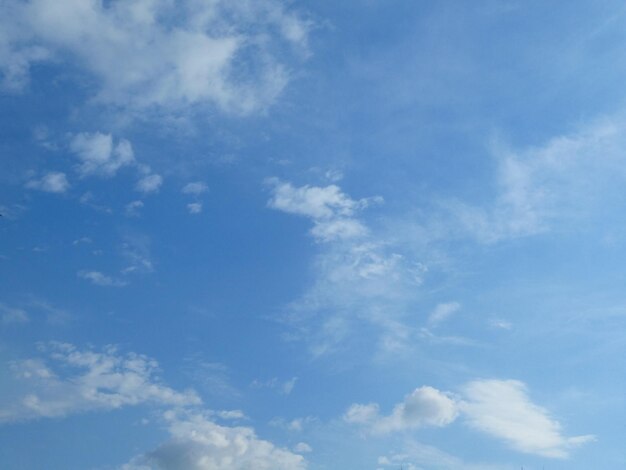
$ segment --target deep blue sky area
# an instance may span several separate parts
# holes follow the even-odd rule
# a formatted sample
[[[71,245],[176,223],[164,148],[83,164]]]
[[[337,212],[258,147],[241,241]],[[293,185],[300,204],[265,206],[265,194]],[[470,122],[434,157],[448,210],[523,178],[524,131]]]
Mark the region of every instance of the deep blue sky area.
[[[395,470],[546,470],[624,467],[626,315],[626,196],[626,4],[618,1],[481,1],[111,0],[0,0],[0,437],[0,468],[32,470]]]

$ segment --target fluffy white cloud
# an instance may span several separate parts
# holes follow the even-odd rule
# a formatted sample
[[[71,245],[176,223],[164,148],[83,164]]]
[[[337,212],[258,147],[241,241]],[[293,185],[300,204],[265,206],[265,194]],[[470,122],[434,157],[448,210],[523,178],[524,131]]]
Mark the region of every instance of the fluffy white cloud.
[[[26,183],[26,187],[29,189],[33,189],[53,193],[63,193],[67,191],[70,185],[64,172],[49,172],[39,179],[31,180]]]
[[[270,442],[258,438],[253,429],[246,427],[228,427],[214,423],[207,414],[197,413],[185,413],[169,411],[164,414],[171,438],[152,451],[137,457],[122,467],[122,470],[145,470],[149,469],[170,470],[229,470],[233,469],[248,470],[302,470],[306,468],[306,463],[303,457],[286,449],[279,448]]]
[[[191,203],[187,204],[187,208],[190,214],[198,214],[202,212],[203,207],[202,203],[196,202],[195,203]]]
[[[200,404],[200,399],[194,391],[178,392],[162,384],[155,375],[158,365],[155,361],[144,356],[132,353],[122,355],[113,347],[107,347],[101,352],[90,350],[80,350],[69,344],[52,343],[43,349],[48,355],[47,360],[37,359],[28,359],[12,363],[12,368],[17,379],[25,391],[18,398],[5,395],[0,408],[0,422],[25,420],[42,417],[61,417],[69,414],[94,410],[109,410],[131,405],[149,403],[165,406],[183,406]],[[49,361],[60,367],[55,368],[48,366]]]
[[[198,196],[208,191],[208,187],[205,183],[201,182],[190,182],[184,186],[181,190],[183,194],[190,194],[196,196]]]
[[[152,174],[145,176],[138,181],[136,185],[136,190],[142,192],[146,194],[158,191],[162,185],[163,179],[160,175],[156,174]]]
[[[284,8],[280,2],[272,0],[233,2],[225,0],[206,1],[190,0],[175,2],[168,0],[116,0],[109,2],[69,0],[33,0],[29,2],[8,0],[0,3],[0,68],[7,88],[19,89],[25,84],[30,64],[49,58],[60,60],[71,58],[96,78],[99,88],[97,99],[104,102],[144,110],[153,108],[183,110],[193,105],[211,104],[229,112],[247,113],[268,107],[288,82],[289,72],[281,60],[306,49],[308,23]]]
[[[110,277],[98,271],[87,271],[83,270],[78,272],[78,277],[87,280],[96,285],[106,287],[122,287],[128,284],[124,281]]]
[[[435,426],[440,427],[448,425],[455,420],[458,414],[457,404],[449,394],[428,386],[424,386],[414,390],[411,394],[405,397],[404,401],[394,406],[392,413],[386,416],[380,416],[378,405],[374,404],[363,405],[355,404],[348,409],[344,416],[346,422],[365,425],[374,433],[381,434],[412,429],[424,426]]]
[[[315,219],[328,219],[343,216],[351,216],[358,208],[367,206],[367,200],[354,201],[341,191],[337,185],[331,185],[324,187],[316,187],[307,185],[300,187],[294,187],[290,182],[282,182],[276,179],[270,179],[269,183],[273,184],[273,195],[268,203],[269,207],[289,213],[306,216]]]
[[[80,162],[76,169],[81,176],[92,176],[111,177],[115,175],[119,169],[125,166],[131,165],[135,162],[133,150],[129,141],[122,139],[115,145],[111,134],[94,133],[83,133],[75,135],[70,143],[70,150],[76,155]]]
[[[349,197],[336,185],[331,185],[324,187],[318,187],[306,185],[301,187],[294,187],[290,182],[284,182],[272,177],[268,182],[272,187],[272,196],[268,203],[271,208],[285,212],[310,218],[314,224],[311,234],[319,241],[326,242],[343,239],[348,239],[365,236],[368,232],[367,228],[357,219],[353,217],[358,210],[366,207],[374,201],[381,202],[381,198],[354,200]]]
[[[513,380],[477,380],[466,385],[463,390],[464,399],[459,405],[469,425],[478,430],[503,440],[513,448],[519,451],[554,458],[567,458],[570,449],[595,439],[591,435],[567,437],[562,434],[561,425],[549,415],[548,411],[532,402],[528,396],[526,386],[521,382]]]
[[[547,410],[533,403],[528,396],[527,389],[524,383],[513,380],[492,380],[477,380],[467,383],[458,396],[426,386],[417,388],[400,403],[394,406],[393,411],[388,415],[381,415],[379,405],[375,403],[351,405],[343,416],[344,421],[364,427],[374,434],[384,434],[412,429],[424,426],[447,426],[459,416],[472,428],[500,439],[517,451],[552,458],[566,458],[572,448],[594,440],[592,435],[567,437],[562,434],[561,425],[551,417]]]

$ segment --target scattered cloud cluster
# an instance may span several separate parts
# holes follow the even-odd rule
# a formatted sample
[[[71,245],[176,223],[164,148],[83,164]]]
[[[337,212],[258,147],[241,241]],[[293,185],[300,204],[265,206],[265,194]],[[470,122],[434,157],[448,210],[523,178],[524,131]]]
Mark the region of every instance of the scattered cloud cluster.
[[[298,379],[297,377],[293,377],[290,379],[285,381],[281,381],[275,377],[265,381],[258,380],[254,380],[251,385],[252,388],[258,389],[263,388],[267,388],[276,390],[280,393],[285,395],[289,395],[293,390]]]
[[[134,274],[144,274],[154,272],[154,265],[150,251],[150,238],[143,234],[135,232],[128,232],[123,237],[123,241],[119,250],[126,266],[119,270],[119,277],[111,276],[96,270],[80,270],[77,274],[79,278],[86,280],[97,286],[106,287],[123,287],[129,284],[129,275]]]
[[[161,383],[156,376],[157,362],[141,355],[133,354],[120,355],[114,347],[107,347],[101,352],[89,350],[80,350],[69,344],[61,343],[51,343],[43,348],[48,355],[48,361],[40,359],[28,359],[12,363],[12,368],[16,377],[28,391],[19,400],[9,403],[3,403],[0,409],[0,422],[19,421],[43,417],[60,417],[75,413],[96,410],[109,410],[144,403],[151,403],[163,406],[184,406],[201,404],[201,400],[194,391],[178,392]],[[50,366],[48,362],[53,362],[56,367]]]
[[[27,359],[10,364],[22,391],[17,397],[5,394],[0,402],[0,422],[10,422],[41,418],[61,417],[80,412],[116,409],[133,405],[150,404],[167,408],[160,416],[171,438],[152,451],[136,457],[120,468],[126,470],[154,469],[181,470],[211,470],[241,468],[255,468],[271,470],[294,470],[307,468],[303,456],[286,449],[279,448],[270,442],[258,438],[252,428],[217,424],[214,419],[230,420],[244,419],[245,415],[239,410],[213,411],[200,409],[202,401],[194,390],[179,392],[165,385],[157,376],[158,364],[148,357],[134,353],[120,354],[114,346],[107,346],[103,351],[81,350],[67,343],[51,343],[41,347],[48,359]],[[311,451],[300,444],[296,452]]]
[[[123,167],[133,168],[140,174],[135,186],[135,190],[145,195],[158,192],[163,182],[163,177],[153,172],[148,165],[137,163],[131,143],[125,139],[121,139],[116,142],[112,135],[98,132],[92,133],[80,133],[73,136],[69,143],[69,150],[79,162],[74,168],[79,178],[96,177],[108,179],[114,177]],[[66,173],[51,170],[38,179],[29,179],[24,186],[28,189],[38,190],[53,193],[64,193],[71,187]],[[142,201],[135,201],[135,203],[127,212],[137,213],[139,207],[136,203]]]
[[[31,65],[45,61],[62,61],[69,57],[77,62],[99,84],[95,99],[101,102],[138,110],[180,111],[191,105],[211,105],[228,112],[244,114],[263,109],[271,104],[289,81],[289,70],[284,61],[306,56],[307,40],[310,23],[275,0],[263,0],[258,2],[200,1],[139,0],[103,2],[77,2],[70,0],[35,0],[28,2],[10,0],[0,3],[0,71],[5,89],[20,90],[27,85]],[[248,59],[245,71],[241,69],[240,59],[243,55]]]
[[[125,167],[135,167],[141,178],[136,183],[135,189],[144,194],[157,192],[162,185],[163,179],[161,175],[153,173],[148,165],[137,163],[131,143],[127,139],[122,139],[115,143],[112,134],[94,133],[81,133],[74,136],[70,143],[70,149],[80,162],[76,169],[80,177],[94,176],[109,178],[115,176],[119,170]]]
[[[206,193],[209,189],[206,183],[200,181],[187,183],[182,189],[181,192],[194,198],[194,201],[187,204],[187,208],[190,214],[197,214],[202,213],[203,205],[200,199],[201,196]]]
[[[127,464],[121,467],[121,470],[146,470],[154,468],[168,470],[219,470],[242,469],[277,470],[302,470],[306,468],[306,463],[303,457],[288,450],[279,448],[270,442],[258,438],[250,427],[229,427],[216,424],[206,414],[194,412],[183,412],[169,411],[163,414],[171,438],[153,450],[143,455],[134,458]],[[301,447],[299,452],[304,452]]]
[[[520,381],[488,379],[471,381],[464,386],[460,395],[452,395],[427,386],[416,389],[400,403],[394,406],[390,415],[380,415],[379,404],[352,404],[343,416],[346,422],[362,426],[375,435],[408,430],[423,426],[447,426],[461,416],[466,424],[472,428],[504,441],[508,446],[518,451],[550,458],[566,458],[572,448],[591,441],[595,438],[589,435],[570,437],[563,436],[560,424],[552,418],[545,409],[533,403],[528,395],[526,386]]]

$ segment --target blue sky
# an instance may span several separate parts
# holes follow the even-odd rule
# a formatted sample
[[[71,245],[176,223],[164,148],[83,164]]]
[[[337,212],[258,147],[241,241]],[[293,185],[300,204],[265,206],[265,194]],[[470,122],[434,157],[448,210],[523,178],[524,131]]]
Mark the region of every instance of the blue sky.
[[[0,385],[0,468],[101,470],[344,469],[466,470],[622,468],[626,463],[623,449],[626,381],[621,373],[626,351],[625,245],[626,121],[626,7],[623,2],[461,1],[97,0],[0,0]]]

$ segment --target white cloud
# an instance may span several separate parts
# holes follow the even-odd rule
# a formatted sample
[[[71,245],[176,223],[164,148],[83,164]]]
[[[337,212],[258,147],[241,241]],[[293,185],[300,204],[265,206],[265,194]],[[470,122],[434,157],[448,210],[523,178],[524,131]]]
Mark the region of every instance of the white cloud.
[[[64,172],[50,172],[36,180],[31,180],[26,183],[26,188],[31,189],[54,193],[63,193],[67,191],[70,185]]]
[[[366,200],[354,201],[341,191],[337,185],[331,185],[324,187],[307,186],[295,187],[290,182],[283,182],[273,178],[267,181],[273,185],[273,195],[268,203],[269,207],[289,213],[305,216],[314,219],[328,219],[343,216],[352,216],[356,209],[367,206]]]
[[[306,185],[300,187],[272,178],[267,181],[272,187],[272,195],[267,205],[271,208],[311,219],[313,223],[311,233],[317,242],[321,242],[321,252],[316,256],[313,266],[315,280],[303,297],[289,304],[284,320],[296,329],[291,338],[304,338],[311,343],[311,353],[317,356],[331,353],[339,347],[346,347],[350,336],[362,331],[359,326],[363,324],[375,325],[373,330],[378,337],[372,340],[377,343],[376,351],[393,352],[406,350],[415,329],[404,324],[403,319],[410,310],[409,304],[417,294],[416,288],[422,281],[426,266],[394,250],[394,244],[379,236],[357,217],[358,212],[373,204],[380,203],[383,199],[378,197],[353,200],[336,185],[320,187]]]
[[[313,451],[312,447],[308,444],[304,442],[298,442],[293,448],[294,452],[301,453],[309,453]]]
[[[136,190],[144,193],[145,194],[155,192],[159,190],[162,184],[163,179],[160,175],[156,174],[152,174],[144,177],[139,180],[136,185]]]
[[[444,321],[459,310],[462,306],[457,302],[451,302],[445,303],[438,304],[429,316],[428,321],[429,325],[435,326],[440,323]]]
[[[25,85],[30,64],[51,57],[58,61],[70,58],[96,78],[99,89],[97,100],[138,110],[164,109],[177,111],[208,104],[232,113],[249,113],[269,106],[289,81],[289,72],[281,60],[294,56],[292,49],[305,50],[309,24],[295,14],[285,10],[280,2],[272,0],[253,2],[207,1],[134,0],[105,2],[78,2],[74,0],[35,0],[28,2],[11,0],[0,3],[0,67],[6,87],[17,89]]]
[[[368,233],[367,229],[354,215],[359,210],[365,208],[373,202],[381,203],[382,198],[374,198],[354,200],[349,197],[336,185],[331,185],[324,187],[309,186],[295,187],[290,182],[283,182],[275,178],[269,178],[268,183],[273,186],[272,196],[268,203],[269,207],[281,211],[310,218],[315,223],[310,233],[319,241],[324,242],[361,237]]]
[[[424,426],[447,426],[461,416],[464,422],[472,428],[502,440],[513,449],[522,452],[550,458],[567,458],[571,449],[594,440],[594,436],[588,435],[569,437],[563,435],[560,423],[550,416],[547,410],[533,403],[528,396],[527,389],[524,383],[514,380],[474,380],[462,387],[460,395],[456,396],[428,386],[417,388],[400,403],[394,406],[393,411],[388,415],[381,415],[379,405],[375,403],[351,405],[343,416],[344,421],[364,427],[373,434],[384,434],[412,429]]]
[[[98,271],[83,271],[78,271],[78,277],[87,280],[96,285],[106,287],[122,287],[126,285],[124,281],[110,277]]]
[[[370,404],[366,405],[354,404],[348,409],[344,416],[346,422],[368,426],[372,433],[381,434],[412,429],[425,426],[435,426],[440,427],[448,425],[455,420],[458,414],[457,404],[450,395],[428,386],[424,386],[414,390],[411,394],[405,397],[404,401],[394,406],[392,413],[386,416],[380,416],[378,404]]]
[[[513,380],[477,380],[466,385],[463,390],[464,399],[460,402],[459,406],[469,425],[478,430],[503,440],[515,450],[552,458],[567,458],[570,449],[593,440],[593,436],[588,435],[572,437],[567,437],[562,434],[561,425],[551,417],[547,410],[533,403],[528,396],[526,385],[521,382]]]
[[[194,391],[178,392],[162,384],[155,375],[158,366],[155,361],[144,356],[132,353],[121,355],[114,347],[108,346],[101,352],[90,350],[80,350],[70,344],[52,343],[43,349],[48,356],[47,360],[37,359],[29,359],[12,363],[12,368],[19,383],[23,385],[25,392],[16,398],[5,395],[0,412],[0,422],[25,420],[43,417],[60,417],[75,413],[93,410],[111,410],[126,406],[148,403],[164,406],[184,406],[200,404],[200,399]],[[49,366],[50,362],[58,366],[56,369]],[[7,402],[12,397],[13,401]]]
[[[187,208],[190,214],[198,214],[202,212],[203,207],[202,203],[194,202],[196,203],[191,203],[187,204]]]
[[[354,404],[350,406],[343,416],[344,421],[353,424],[358,424],[363,425],[370,424],[379,419],[379,413],[380,409],[378,404],[374,403],[368,404]]]
[[[75,135],[70,142],[70,150],[76,155],[80,162],[76,169],[81,176],[98,176],[107,178],[115,175],[120,168],[131,165],[135,163],[134,155],[132,147],[129,141],[122,139],[115,145],[111,134],[94,133],[83,133]]]
[[[142,470],[158,468],[164,470],[222,470],[241,469],[276,470],[302,470],[306,468],[306,463],[303,457],[286,449],[279,448],[270,442],[258,438],[253,429],[246,427],[227,427],[212,422],[207,414],[169,411],[164,414],[170,436],[170,440],[162,444],[152,451],[137,457],[127,464],[122,466],[122,470]]]
[[[196,196],[198,196],[208,191],[208,186],[203,182],[190,182],[184,186],[181,190],[183,194],[190,194]]]

